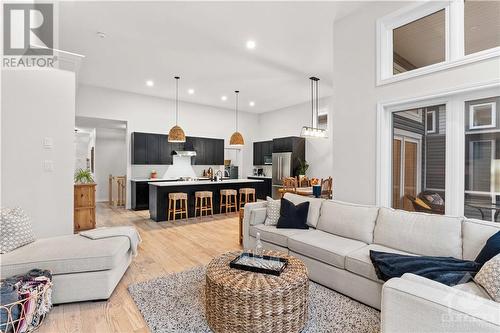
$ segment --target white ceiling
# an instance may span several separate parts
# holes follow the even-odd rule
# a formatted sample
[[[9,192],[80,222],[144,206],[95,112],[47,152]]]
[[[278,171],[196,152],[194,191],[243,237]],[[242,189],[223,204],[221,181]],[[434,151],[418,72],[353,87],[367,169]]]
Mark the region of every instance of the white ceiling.
[[[310,100],[310,84],[308,79],[312,74],[321,78],[321,96],[332,94],[331,79],[333,37],[333,21],[357,9],[363,3],[353,2],[134,2],[61,2],[59,10],[59,49],[85,55],[79,78],[80,83],[173,99],[175,92],[174,75],[180,75],[180,96],[182,100],[225,108],[234,108],[234,90],[240,89],[240,109],[252,112],[264,112],[304,102]],[[248,39],[256,40],[257,46],[254,50],[247,50],[245,44]],[[149,79],[155,82],[155,87],[147,87],[144,82]],[[195,89],[195,95],[188,95],[187,88]],[[99,38],[96,32],[105,32],[106,38]],[[221,100],[222,94],[228,96],[226,103]],[[250,101],[255,101],[255,107],[248,106]]]

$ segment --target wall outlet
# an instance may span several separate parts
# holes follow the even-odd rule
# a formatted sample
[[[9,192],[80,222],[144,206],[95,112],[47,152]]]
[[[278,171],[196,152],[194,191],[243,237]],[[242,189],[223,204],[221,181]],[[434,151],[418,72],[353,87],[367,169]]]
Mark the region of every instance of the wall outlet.
[[[43,140],[43,145],[44,149],[52,149],[53,147],[53,138],[49,137],[45,137]]]
[[[54,162],[51,160],[44,160],[43,163],[43,170],[46,172],[53,172],[54,170]]]

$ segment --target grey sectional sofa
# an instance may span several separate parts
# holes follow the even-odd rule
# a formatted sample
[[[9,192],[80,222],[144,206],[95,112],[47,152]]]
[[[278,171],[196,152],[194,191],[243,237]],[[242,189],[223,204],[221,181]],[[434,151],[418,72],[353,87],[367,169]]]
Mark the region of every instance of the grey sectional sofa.
[[[454,217],[402,211],[347,203],[329,200],[309,198],[287,193],[284,197],[295,203],[310,201],[308,220],[309,230],[283,229],[265,225],[267,202],[250,203],[245,206],[244,225],[244,248],[252,248],[255,243],[255,235],[259,232],[265,248],[281,250],[302,259],[307,265],[310,279],[382,311],[382,332],[420,331],[409,327],[417,328],[422,320],[431,320],[425,324],[432,331],[457,331],[438,315],[427,317],[409,315],[434,313],[439,310],[447,314],[457,312],[468,318],[471,327],[462,326],[473,331],[500,330],[500,305],[492,301],[472,282],[452,288],[427,279],[408,274],[398,279],[392,279],[386,283],[378,279],[369,256],[369,250],[416,255],[445,256],[467,259],[474,259],[490,236],[500,230],[500,224]],[[487,305],[480,309],[487,314],[478,316],[477,310],[465,311],[461,304],[478,300]],[[434,290],[435,287],[445,294],[454,295],[459,292],[460,298],[436,299],[434,292],[419,292],[423,290]],[[403,317],[415,325],[402,321]],[[418,285],[424,286],[419,290]]]
[[[130,240],[126,237],[116,237],[93,240],[77,235],[64,236],[41,239],[0,256],[0,275],[2,279],[18,274],[24,274],[32,268],[49,269],[53,275],[53,281],[52,302],[55,304],[91,300],[100,300],[109,298],[118,283],[127,269],[132,259]]]

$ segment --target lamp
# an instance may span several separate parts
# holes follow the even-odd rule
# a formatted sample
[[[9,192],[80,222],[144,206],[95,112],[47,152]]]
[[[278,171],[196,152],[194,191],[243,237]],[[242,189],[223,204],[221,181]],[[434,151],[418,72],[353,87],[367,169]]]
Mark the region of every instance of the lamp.
[[[315,123],[315,116],[317,124],[319,105],[319,78],[315,77],[310,77],[311,83],[311,114],[312,112],[311,119],[311,126],[303,126],[301,133],[301,137],[312,138],[327,138],[327,132],[325,129],[321,129],[317,127],[314,127]]]
[[[231,136],[230,141],[230,145],[233,146],[243,146],[244,144],[244,139],[242,135],[238,130],[238,98],[239,90],[235,91],[236,99],[235,105],[236,117],[236,126],[235,131]]]
[[[179,107],[178,84],[180,77],[177,76],[173,78],[177,79],[176,80],[176,124],[170,130],[168,136],[168,142],[179,143],[185,142],[186,138],[185,134],[183,130],[179,125],[178,127]]]

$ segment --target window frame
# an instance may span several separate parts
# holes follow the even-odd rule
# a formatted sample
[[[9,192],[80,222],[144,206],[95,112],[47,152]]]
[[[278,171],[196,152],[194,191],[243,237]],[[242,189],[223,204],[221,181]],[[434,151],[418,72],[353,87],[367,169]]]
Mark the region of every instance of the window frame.
[[[426,132],[428,134],[435,134],[437,133],[436,128],[436,110],[426,110],[426,124],[425,122]],[[430,129],[427,127],[428,122],[427,121],[427,117],[430,115],[428,114],[432,114],[432,126],[433,124],[432,130],[428,130]]]
[[[485,103],[475,104],[469,106],[469,130],[488,129],[492,128],[496,128],[496,102],[489,102]],[[473,108],[481,106],[485,106],[490,104],[491,108],[491,112],[490,110],[492,122],[490,124],[486,125],[481,125],[475,126],[474,123],[475,110]]]
[[[500,81],[492,80],[449,89],[422,96],[417,95],[413,97],[396,100],[382,101],[377,104],[377,130],[376,153],[376,205],[384,207],[391,207],[392,199],[392,148],[393,128],[392,113],[404,110],[426,107],[430,105],[445,105],[446,113],[446,160],[445,193],[446,201],[445,214],[459,216],[464,215],[465,171],[464,161],[465,157],[465,142],[464,137],[466,120],[465,118],[464,105],[466,101],[489,98],[493,96],[498,96],[498,90],[500,86]]]
[[[430,1],[414,4],[404,7],[377,20],[377,86],[388,84],[468,64],[495,57],[500,57],[500,46],[467,55],[465,55],[464,4],[464,0],[458,0],[446,2],[436,2]],[[444,9],[445,11],[445,61],[433,64],[397,74],[393,74],[393,30],[399,27]]]

